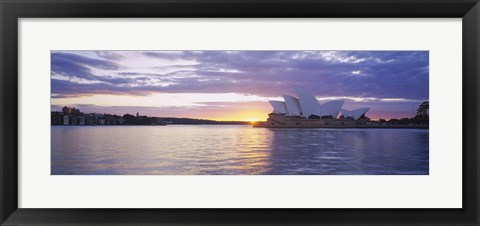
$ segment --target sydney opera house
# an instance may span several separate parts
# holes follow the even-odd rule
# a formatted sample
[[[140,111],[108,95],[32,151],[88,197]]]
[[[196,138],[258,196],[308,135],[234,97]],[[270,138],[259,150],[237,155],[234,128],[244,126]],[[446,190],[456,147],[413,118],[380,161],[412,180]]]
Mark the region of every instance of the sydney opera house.
[[[283,95],[284,101],[269,101],[273,109],[266,122],[256,124],[257,127],[287,127],[285,128],[296,127],[335,128],[344,127],[349,128],[364,124],[370,120],[364,115],[370,108],[362,108],[351,110],[342,109],[344,101],[339,100],[329,101],[322,104],[319,102],[313,94],[302,88],[296,87],[295,91],[298,97]]]

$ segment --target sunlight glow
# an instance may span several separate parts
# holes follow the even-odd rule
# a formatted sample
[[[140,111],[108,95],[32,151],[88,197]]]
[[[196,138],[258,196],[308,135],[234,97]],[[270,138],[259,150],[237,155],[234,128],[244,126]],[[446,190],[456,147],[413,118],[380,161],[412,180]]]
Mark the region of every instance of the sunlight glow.
[[[248,118],[244,121],[252,122],[256,122],[260,120],[257,118],[251,117],[253,118]]]
[[[198,106],[206,105],[203,103],[225,103],[246,102],[259,101],[267,103],[270,98],[253,95],[247,95],[235,93],[223,93],[219,94],[211,93],[161,93],[143,96],[123,95],[107,95],[101,94],[95,95],[64,98],[52,98],[52,105],[70,105],[93,104],[101,106],[130,106],[153,107],[175,107]]]

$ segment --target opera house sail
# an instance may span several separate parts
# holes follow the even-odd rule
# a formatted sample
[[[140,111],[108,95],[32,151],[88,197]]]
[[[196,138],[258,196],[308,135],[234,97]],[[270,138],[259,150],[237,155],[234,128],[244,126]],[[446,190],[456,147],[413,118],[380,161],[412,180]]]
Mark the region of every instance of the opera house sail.
[[[271,113],[280,114],[286,114],[286,107],[285,102],[279,101],[269,101],[269,102],[273,108],[273,112]]]
[[[316,99],[314,95],[302,88],[296,86],[295,90],[298,96],[299,101],[302,114],[301,116],[308,118],[312,115],[318,114],[320,105],[317,99]]]
[[[300,109],[300,103],[298,99],[292,96],[287,95],[283,95],[286,105],[287,115],[292,116],[300,116],[302,113]]]
[[[364,108],[348,110],[342,108],[345,102],[341,100],[328,101],[321,104],[313,94],[303,88],[295,87],[296,97],[288,95],[283,95],[284,101],[273,100],[269,101],[273,109],[266,122],[258,123],[253,126],[258,127],[280,127],[289,128],[302,127],[325,128],[349,128],[356,127],[360,125],[365,125],[370,120],[365,115],[369,108]]]
[[[350,111],[342,109],[343,110],[341,110],[344,117],[347,118],[351,118],[355,120],[357,120],[363,116],[369,109],[370,108],[362,108],[353,110]]]

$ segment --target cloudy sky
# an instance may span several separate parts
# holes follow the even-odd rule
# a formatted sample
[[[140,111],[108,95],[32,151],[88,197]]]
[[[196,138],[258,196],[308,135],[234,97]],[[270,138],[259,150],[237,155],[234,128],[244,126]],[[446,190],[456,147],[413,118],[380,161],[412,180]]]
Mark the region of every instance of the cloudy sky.
[[[121,115],[126,113],[153,116],[165,116],[199,118],[221,120],[265,120],[272,109],[267,101],[279,99],[283,93],[295,96],[294,87],[299,86],[311,91],[322,103],[329,100],[340,99],[347,101],[343,108],[348,110],[361,107],[372,108],[366,115],[372,119],[412,117],[419,104],[429,99],[429,51],[51,51],[51,84],[52,110],[60,110],[62,106],[69,106],[78,108],[83,112],[109,113]]]

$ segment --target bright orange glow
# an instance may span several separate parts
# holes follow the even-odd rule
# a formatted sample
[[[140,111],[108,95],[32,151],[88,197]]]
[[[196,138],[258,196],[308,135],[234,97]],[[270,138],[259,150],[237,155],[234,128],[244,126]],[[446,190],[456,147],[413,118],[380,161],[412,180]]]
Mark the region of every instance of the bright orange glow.
[[[259,119],[257,118],[248,118],[244,121],[255,122],[259,121]]]
[[[222,114],[214,115],[213,117],[211,116],[208,118],[211,119],[221,121],[244,121],[253,122],[264,121],[267,119],[269,111],[267,111],[259,109],[257,110],[239,111],[235,111]]]
[[[265,97],[251,96],[246,96],[242,94],[229,93],[223,94],[192,94],[188,93],[186,94],[155,94],[143,96],[117,95],[98,95],[84,96],[65,98],[52,98],[52,105],[63,106],[88,105],[93,105],[98,106],[98,109],[90,110],[80,107],[81,112],[94,113],[108,113],[122,115],[127,113],[134,114],[139,111],[141,115],[153,117],[171,117],[204,119],[222,121],[246,121],[250,122],[265,121],[272,110]],[[105,110],[101,109],[103,106]],[[108,110],[115,109],[112,111]]]

